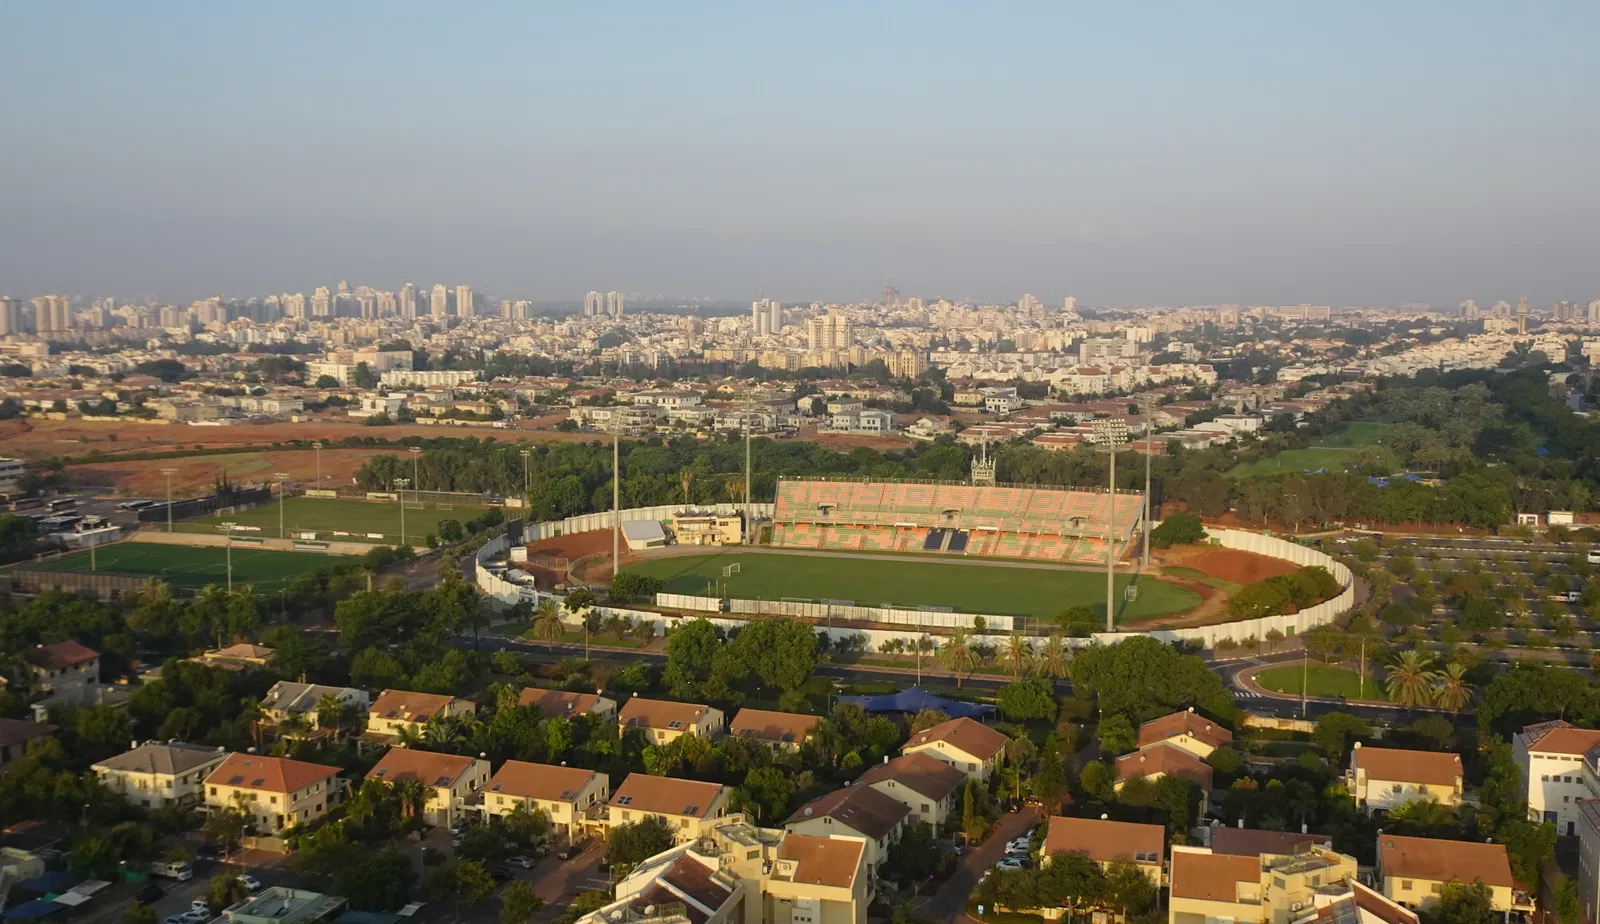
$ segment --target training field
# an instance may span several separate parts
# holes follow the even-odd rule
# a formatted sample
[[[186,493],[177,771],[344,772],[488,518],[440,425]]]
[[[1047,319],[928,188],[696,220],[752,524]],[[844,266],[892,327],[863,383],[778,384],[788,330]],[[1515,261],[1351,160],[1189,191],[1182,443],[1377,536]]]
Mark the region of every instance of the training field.
[[[1233,477],[1245,477],[1262,474],[1291,473],[1324,469],[1333,472],[1344,471],[1363,451],[1376,454],[1381,467],[1391,469],[1398,465],[1398,460],[1381,445],[1391,425],[1377,422],[1358,422],[1348,424],[1326,437],[1315,445],[1301,449],[1291,449],[1254,462],[1237,465],[1228,474]]]
[[[622,569],[665,579],[667,593],[706,595],[710,581],[725,582],[727,596],[766,599],[791,598],[852,600],[863,606],[890,604],[902,606],[943,605],[968,613],[1045,617],[1076,604],[1087,604],[1104,614],[1105,577],[1104,573],[1016,567],[1005,565],[875,558],[865,559],[744,550],[633,561]],[[1193,591],[1146,577],[1139,582],[1138,600],[1119,606],[1119,622],[1132,623],[1188,611],[1202,601]],[[724,579],[722,568],[737,562],[740,572]],[[1119,598],[1130,577],[1120,574],[1116,580]]]
[[[227,550],[222,547],[199,547],[123,541],[96,551],[96,571],[155,576],[176,587],[197,588],[210,584],[225,585],[227,578]],[[347,556],[272,550],[235,545],[231,551],[234,586],[251,585],[257,592],[275,592],[291,583],[296,577],[319,566],[347,560]],[[26,566],[53,571],[90,571],[90,553],[87,549]]]
[[[400,544],[401,504],[394,502],[315,498],[295,496],[282,502],[284,527],[289,538],[297,531],[317,531],[318,538]],[[228,520],[242,526],[257,526],[261,531],[239,531],[235,534],[278,538],[280,504],[274,503],[225,516],[215,516],[176,522],[173,527],[178,531],[218,533],[220,524]],[[488,508],[459,506],[443,509],[428,501],[420,510],[408,503],[404,512],[406,536],[413,545],[420,545],[426,534],[436,534],[440,520],[454,519],[464,523],[481,515]],[[331,535],[341,531],[350,535]]]

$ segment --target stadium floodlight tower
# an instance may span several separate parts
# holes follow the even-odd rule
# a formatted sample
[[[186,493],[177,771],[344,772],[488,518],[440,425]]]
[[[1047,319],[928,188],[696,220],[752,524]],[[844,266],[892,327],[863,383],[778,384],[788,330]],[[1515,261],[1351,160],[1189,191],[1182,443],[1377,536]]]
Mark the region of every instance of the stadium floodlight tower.
[[[1154,415],[1158,405],[1155,395],[1146,395],[1140,403],[1145,440],[1145,481],[1142,516],[1143,542],[1141,564],[1143,570],[1148,570],[1149,560],[1151,525],[1151,474],[1153,453]]]
[[[407,542],[404,511],[406,506],[404,499],[404,492],[409,480],[405,478],[395,478],[394,483],[399,488],[400,506],[400,542],[401,546],[406,546]]]
[[[286,499],[285,482],[289,474],[282,472],[275,472],[274,475],[278,482],[279,490],[279,539],[285,538],[284,509]]]
[[[1106,564],[1106,632],[1114,632],[1115,603],[1114,572],[1116,558],[1116,453],[1129,449],[1127,424],[1123,418],[1103,418],[1092,421],[1097,452],[1105,453],[1109,459],[1108,482],[1108,507],[1106,533],[1107,541]]]
[[[162,468],[161,471],[164,475],[166,479],[166,493],[167,533],[173,532],[172,496],[172,475],[176,473],[177,469],[173,468]]]

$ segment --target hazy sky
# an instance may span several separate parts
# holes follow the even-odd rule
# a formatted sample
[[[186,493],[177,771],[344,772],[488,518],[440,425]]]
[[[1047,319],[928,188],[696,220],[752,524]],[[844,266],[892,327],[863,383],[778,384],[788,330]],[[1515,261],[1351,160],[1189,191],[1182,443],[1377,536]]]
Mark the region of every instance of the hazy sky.
[[[971,3],[892,2],[718,3],[160,2],[12,0],[0,4],[0,293],[151,293],[167,299],[309,290],[320,284],[468,283],[490,295],[568,300],[591,288],[732,298],[864,298],[891,276],[905,294],[999,299],[1076,294],[1084,304],[1244,302],[1391,303],[1600,298],[1600,3],[1558,2]]]

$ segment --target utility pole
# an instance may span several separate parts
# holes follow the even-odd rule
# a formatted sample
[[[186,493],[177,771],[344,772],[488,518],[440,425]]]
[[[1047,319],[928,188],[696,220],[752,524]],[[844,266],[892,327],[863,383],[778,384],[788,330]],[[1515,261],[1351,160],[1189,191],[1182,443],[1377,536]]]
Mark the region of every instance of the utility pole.
[[[1147,571],[1149,566],[1152,503],[1151,496],[1151,475],[1153,452],[1154,411],[1157,406],[1153,397],[1147,396],[1142,404],[1145,432],[1145,455],[1146,459],[1145,472],[1143,523],[1143,549],[1141,562],[1142,570]]]
[[[412,446],[408,450],[413,459],[413,476],[411,483],[420,504],[420,480],[419,461],[422,450],[420,447]]]
[[[221,524],[222,528],[226,531],[225,538],[225,546],[227,585],[227,590],[230,596],[233,590],[232,584],[231,561],[231,543],[235,522],[230,521]]]
[[[617,423],[614,419],[612,423],[613,433],[613,521],[612,525],[613,551],[613,581],[620,569],[620,437]]]
[[[160,470],[166,476],[167,518],[167,532],[171,533],[173,529],[172,498],[172,488],[171,483],[172,475],[176,472],[176,468],[164,468]]]
[[[524,474],[524,506],[526,508],[530,491],[530,472],[529,468],[531,451],[527,449],[523,449],[520,453],[523,462]]]
[[[1306,650],[1302,660],[1302,718],[1306,717],[1307,711],[1307,696],[1309,657],[1309,650]]]
[[[1116,560],[1116,508],[1115,467],[1116,454],[1127,449],[1128,445],[1125,441],[1127,428],[1119,419],[1102,419],[1093,422],[1099,444],[1096,450],[1109,456],[1106,573],[1106,631],[1110,633],[1115,631],[1114,619],[1115,611],[1114,569]]]
[[[316,467],[316,480],[318,489],[321,490],[323,486],[320,465],[320,451],[323,445],[322,441],[314,441],[313,446],[315,451]]]
[[[752,427],[751,412],[748,407],[744,416],[745,428],[745,459],[746,467],[744,507],[745,532],[744,543],[750,545],[753,541],[750,535],[753,529],[751,498],[751,433]]]
[[[400,513],[400,536],[401,546],[408,545],[406,535],[404,510],[405,512],[404,489],[409,480],[402,478],[398,478],[394,481],[400,489],[400,498],[401,502]]]
[[[279,483],[279,525],[280,539],[285,538],[284,514],[284,508],[286,500],[285,481],[287,477],[287,473],[279,472],[274,473]]]

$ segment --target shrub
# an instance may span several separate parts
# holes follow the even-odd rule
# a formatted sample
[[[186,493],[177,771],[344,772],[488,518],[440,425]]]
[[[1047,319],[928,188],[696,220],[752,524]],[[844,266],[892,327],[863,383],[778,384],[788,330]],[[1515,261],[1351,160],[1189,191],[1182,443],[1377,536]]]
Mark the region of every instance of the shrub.
[[[1175,545],[1196,543],[1205,539],[1207,534],[1199,518],[1191,514],[1175,514],[1164,519],[1162,523],[1151,532],[1151,543],[1154,548],[1165,548]]]

